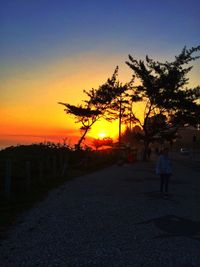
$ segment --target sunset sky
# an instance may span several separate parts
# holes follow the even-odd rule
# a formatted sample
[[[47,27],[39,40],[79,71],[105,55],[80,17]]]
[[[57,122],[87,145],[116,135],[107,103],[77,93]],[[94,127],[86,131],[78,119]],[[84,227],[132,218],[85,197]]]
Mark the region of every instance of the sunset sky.
[[[159,0],[96,0],[7,0],[1,1],[0,16],[0,31],[1,35],[0,46],[0,114],[1,118],[0,131],[0,147],[21,143],[41,142],[47,140],[60,141],[67,136],[69,143],[73,143],[74,137],[79,135],[79,125],[74,123],[74,120],[65,114],[62,106],[56,103],[60,101],[79,105],[84,98],[83,89],[96,88],[107,80],[112,74],[116,66],[119,65],[119,80],[126,82],[131,79],[132,73],[125,63],[129,53],[138,59],[143,59],[146,54],[157,60],[172,60],[182,49],[186,44],[188,48],[199,45],[200,38],[200,0],[171,0],[165,1]],[[107,136],[113,137],[117,136],[117,123],[111,124],[99,121],[89,135],[96,138],[103,133]],[[194,63],[194,67],[190,76],[190,86],[200,85],[200,61]],[[141,112],[137,106],[136,112]]]

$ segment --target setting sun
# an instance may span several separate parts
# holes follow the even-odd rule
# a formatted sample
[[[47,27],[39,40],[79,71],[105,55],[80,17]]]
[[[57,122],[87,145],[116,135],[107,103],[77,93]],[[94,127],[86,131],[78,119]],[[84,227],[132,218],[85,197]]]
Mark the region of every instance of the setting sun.
[[[118,137],[118,120],[112,121],[114,122],[109,122],[105,120],[98,120],[93,126],[88,134],[88,138],[89,137],[93,139],[102,139],[106,137],[111,138],[114,140],[116,140]]]
[[[98,135],[98,137],[103,139],[104,138],[106,137],[106,133],[104,132],[100,132]]]

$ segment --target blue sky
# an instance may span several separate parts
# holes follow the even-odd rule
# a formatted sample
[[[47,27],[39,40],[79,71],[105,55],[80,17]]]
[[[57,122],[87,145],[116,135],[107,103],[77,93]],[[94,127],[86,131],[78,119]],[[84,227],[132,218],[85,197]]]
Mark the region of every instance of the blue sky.
[[[0,54],[0,58],[3,63],[10,66],[18,61],[34,61],[43,58],[53,57],[93,50],[98,51],[142,54],[166,51],[167,53],[181,48],[185,45],[189,46],[194,45],[198,45],[200,33],[200,2],[196,0],[186,1],[163,1],[151,0],[147,1],[113,0],[102,1],[80,0],[47,0],[31,0],[27,1],[23,0],[2,1],[0,10],[1,24],[0,29],[1,33]]]

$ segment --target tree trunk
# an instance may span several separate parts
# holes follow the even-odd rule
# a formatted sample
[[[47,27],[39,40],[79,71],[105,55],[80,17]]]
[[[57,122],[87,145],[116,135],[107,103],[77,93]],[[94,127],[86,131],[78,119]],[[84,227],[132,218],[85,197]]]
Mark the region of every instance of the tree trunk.
[[[90,128],[86,128],[83,134],[76,145],[75,145],[77,150],[80,150],[81,148],[81,144],[83,141],[89,129]]]
[[[122,114],[121,110],[121,106],[122,104],[120,100],[120,104],[119,117],[119,137],[118,142],[119,140],[119,145],[121,145],[121,119],[122,115],[121,112]]]
[[[148,159],[148,151],[149,145],[150,143],[148,139],[146,140],[144,140],[144,150],[143,157],[143,161],[147,161]]]

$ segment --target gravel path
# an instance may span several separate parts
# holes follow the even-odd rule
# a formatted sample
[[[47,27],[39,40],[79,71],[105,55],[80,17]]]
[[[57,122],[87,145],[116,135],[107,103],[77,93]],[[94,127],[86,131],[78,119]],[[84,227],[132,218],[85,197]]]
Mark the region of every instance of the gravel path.
[[[152,163],[138,163],[131,165],[113,166],[95,173],[80,177],[51,192],[43,202],[39,203],[27,213],[20,217],[18,223],[10,232],[6,240],[1,240],[0,247],[0,267],[57,267],[89,266],[110,267],[114,266],[129,267],[200,267],[200,191],[199,170],[183,166],[179,163],[175,163],[175,172],[170,185],[171,194],[168,200],[164,199],[158,194],[159,182],[154,173],[154,167]]]

